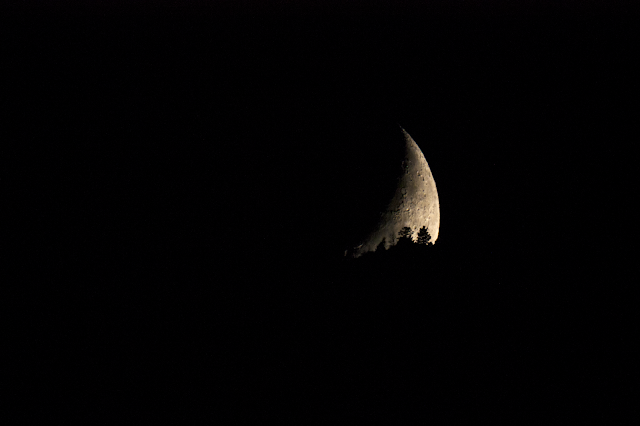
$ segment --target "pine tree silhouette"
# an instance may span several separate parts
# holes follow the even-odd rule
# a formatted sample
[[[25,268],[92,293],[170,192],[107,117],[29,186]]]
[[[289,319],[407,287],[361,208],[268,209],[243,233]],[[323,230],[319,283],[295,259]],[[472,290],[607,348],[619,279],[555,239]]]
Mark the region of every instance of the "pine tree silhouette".
[[[413,230],[409,227],[403,227],[398,233],[398,237],[390,236],[391,243],[387,250],[385,246],[387,240],[383,238],[373,251],[363,253],[364,262],[370,261],[374,264],[382,259],[395,258],[399,259],[402,258],[406,260],[407,256],[412,257],[420,254],[422,249],[416,246],[415,244],[422,246],[432,246],[433,242],[426,226],[424,226],[418,230],[417,241],[413,241],[412,236]]]
[[[409,247],[413,245],[413,241],[411,238],[412,230],[408,227],[404,227],[399,231],[398,236],[398,240],[397,247],[402,250],[408,249]]]
[[[393,258],[399,261],[402,259],[407,259],[415,249],[414,244],[411,238],[412,230],[408,227],[404,227],[398,232],[397,243],[393,248],[393,251],[389,254],[391,254]]]
[[[410,227],[404,227],[399,231],[398,236],[401,240],[402,238],[411,239],[411,237],[412,231]]]
[[[426,227],[423,226],[419,231],[418,236],[417,242],[418,244],[429,245],[434,245],[431,241],[431,237]]]

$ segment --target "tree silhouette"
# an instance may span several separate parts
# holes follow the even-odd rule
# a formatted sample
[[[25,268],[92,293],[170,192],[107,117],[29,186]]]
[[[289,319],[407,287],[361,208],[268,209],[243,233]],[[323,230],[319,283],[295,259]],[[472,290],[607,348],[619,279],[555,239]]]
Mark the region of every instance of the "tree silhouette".
[[[398,241],[397,245],[398,249],[403,250],[403,251],[413,245],[413,241],[411,237],[412,232],[411,228],[407,227],[403,227],[398,234]]]
[[[423,249],[415,245],[422,246],[433,246],[432,238],[426,226],[424,226],[418,230],[417,241],[414,242],[412,238],[412,229],[409,227],[403,227],[398,233],[397,238],[393,235],[389,236],[390,243],[388,249],[385,248],[386,238],[382,239],[375,249],[361,254],[364,256],[365,261],[373,262],[372,265],[381,260],[390,258],[401,259],[413,258],[420,255]]]
[[[399,231],[398,236],[401,240],[402,238],[411,239],[411,237],[412,231],[410,227],[404,227]]]
[[[391,253],[391,257],[397,260],[402,259],[406,259],[408,255],[409,257],[411,252],[415,250],[414,243],[411,237],[412,232],[411,228],[407,227],[403,227],[397,234],[397,242],[394,247]]]
[[[431,241],[431,237],[426,227],[424,226],[419,230],[418,235],[417,242],[418,244],[429,245],[434,245]]]

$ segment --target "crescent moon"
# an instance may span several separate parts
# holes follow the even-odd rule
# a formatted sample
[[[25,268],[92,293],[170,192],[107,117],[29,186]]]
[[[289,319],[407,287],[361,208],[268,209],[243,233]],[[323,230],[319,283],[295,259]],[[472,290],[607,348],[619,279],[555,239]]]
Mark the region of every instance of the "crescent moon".
[[[364,252],[375,251],[379,244],[384,240],[385,249],[397,244],[398,234],[403,227],[408,227],[412,229],[411,239],[416,242],[419,229],[425,226],[431,236],[431,242],[435,243],[439,234],[440,218],[439,199],[434,178],[430,168],[422,152],[414,140],[404,129],[400,127],[404,137],[404,156],[400,164],[400,174],[395,192],[385,210],[380,213],[380,219],[375,229],[352,250],[353,257],[360,257]]]

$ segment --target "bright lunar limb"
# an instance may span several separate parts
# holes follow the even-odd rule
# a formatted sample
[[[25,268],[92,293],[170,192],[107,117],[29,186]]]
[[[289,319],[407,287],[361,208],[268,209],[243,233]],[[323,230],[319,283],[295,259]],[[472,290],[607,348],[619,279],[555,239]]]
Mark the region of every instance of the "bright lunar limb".
[[[439,200],[435,182],[428,164],[422,152],[413,139],[404,129],[400,128],[404,137],[404,157],[399,165],[401,169],[396,190],[394,195],[384,211],[380,213],[380,220],[374,230],[353,249],[352,256],[357,257],[368,251],[375,251],[379,244],[384,240],[385,250],[397,243],[399,231],[404,227],[409,227],[412,231],[411,237],[415,242],[420,228],[426,227],[431,237],[431,242],[435,242],[438,238],[440,222]]]

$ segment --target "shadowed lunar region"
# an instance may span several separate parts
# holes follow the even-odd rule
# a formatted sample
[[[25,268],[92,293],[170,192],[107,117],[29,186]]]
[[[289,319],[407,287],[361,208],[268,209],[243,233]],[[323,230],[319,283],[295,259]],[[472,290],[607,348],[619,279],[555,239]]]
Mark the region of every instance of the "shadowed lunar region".
[[[350,256],[358,257],[367,252],[374,251],[384,239],[385,250],[396,244],[399,231],[404,227],[411,227],[411,237],[413,241],[417,241],[417,235],[420,228],[426,227],[431,237],[432,242],[436,241],[439,233],[440,219],[439,200],[435,180],[428,164],[422,152],[416,143],[404,129],[399,127],[398,131],[402,132],[404,144],[404,156],[400,162],[395,193],[385,209],[380,214],[380,220],[373,230],[351,251]],[[349,254],[348,250],[345,255]]]

